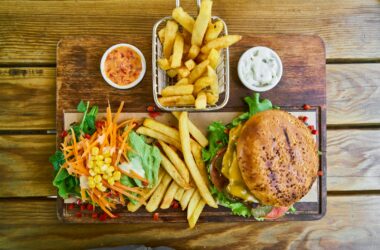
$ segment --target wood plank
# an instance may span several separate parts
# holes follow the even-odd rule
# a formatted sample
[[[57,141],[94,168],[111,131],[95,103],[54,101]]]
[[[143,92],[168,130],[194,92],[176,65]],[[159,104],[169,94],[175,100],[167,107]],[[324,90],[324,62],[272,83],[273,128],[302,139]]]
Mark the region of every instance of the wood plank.
[[[64,36],[73,35],[99,35],[103,36],[112,35],[150,34],[154,23],[164,16],[170,15],[171,10],[174,6],[174,1],[147,0],[143,1],[97,1],[95,5],[92,1],[10,1],[2,1],[0,8],[0,19],[1,27],[0,31],[1,43],[0,64],[55,63],[55,51],[57,42]],[[298,0],[288,1],[271,0],[263,1],[237,0],[238,1],[221,0],[215,1],[213,14],[221,17],[227,22],[230,33],[239,33],[245,35],[255,33],[318,34],[325,40],[327,51],[327,59],[364,59],[369,58],[380,59],[380,34],[378,30],[380,23],[380,6],[377,0],[348,0],[343,3],[339,0],[323,1],[325,0],[309,1]],[[194,1],[181,1],[185,9],[193,13],[195,9]]]
[[[187,229],[187,223],[155,223],[126,225],[120,224],[60,224],[56,217],[55,201],[36,201],[0,200],[0,216],[2,220],[0,228],[0,249],[22,249],[27,248],[50,249],[58,246],[75,249],[80,248],[89,248],[135,244],[145,244],[151,246],[159,246],[164,245],[180,249],[197,249],[201,248],[222,249],[250,249],[254,244],[257,248],[284,249],[322,248],[335,249],[378,249],[380,245],[380,240],[377,236],[380,232],[380,209],[380,195],[365,195],[361,196],[336,196],[328,197],[327,215],[318,222],[308,221],[291,222],[235,223],[201,223],[193,230]]]
[[[0,86],[1,90],[0,107],[0,130],[6,130],[35,129],[54,129],[55,127],[55,69],[53,68],[0,68]]]
[[[55,68],[38,67],[36,68],[0,68],[0,85],[2,90],[5,94],[0,100],[0,121],[0,130],[51,129],[55,129]],[[380,64],[376,63],[372,64],[330,64],[326,65],[327,71],[327,125],[355,124],[376,124],[380,123],[380,110],[378,107],[378,101],[380,98]]]
[[[51,183],[52,177],[52,168],[48,162],[48,157],[55,151],[55,135],[0,135],[0,197],[24,197],[47,196],[57,194]],[[372,190],[380,190],[380,130],[374,129],[369,130],[329,130],[327,136],[328,140],[327,147],[327,185],[328,191],[349,191]]]
[[[380,123],[380,111],[379,107],[380,93],[380,64],[331,64],[327,65],[327,122],[329,125],[348,124],[359,124]]]

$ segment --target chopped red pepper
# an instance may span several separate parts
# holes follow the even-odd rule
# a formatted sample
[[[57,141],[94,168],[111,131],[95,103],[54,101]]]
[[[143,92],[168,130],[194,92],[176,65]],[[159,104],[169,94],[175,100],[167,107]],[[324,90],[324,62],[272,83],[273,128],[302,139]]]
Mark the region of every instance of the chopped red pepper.
[[[103,121],[97,121],[96,120],[95,125],[97,129],[101,129],[105,126],[105,122]]]
[[[161,114],[159,113],[161,112],[149,112],[149,116],[154,119]]]
[[[76,204],[72,203],[70,205],[69,203],[68,209],[70,210],[74,209],[75,205]]]
[[[61,139],[62,138],[65,138],[68,134],[69,133],[65,130],[63,130],[60,134]]]
[[[323,170],[322,172],[321,170],[317,172],[318,177],[319,176],[323,176]]]
[[[303,109],[306,110],[310,110],[311,108],[311,106],[307,104],[305,104],[304,106],[303,104]]]
[[[146,181],[142,181],[142,185],[144,186],[148,186],[150,184]]]
[[[309,125],[308,127],[310,130],[314,130],[314,126],[313,125]]]
[[[83,136],[87,139],[91,139],[91,135],[87,134],[86,134]]]
[[[95,219],[99,216],[98,215],[95,211],[93,214],[92,212],[92,218]]]
[[[100,221],[105,221],[107,218],[107,214],[105,213],[103,213],[99,218]]]
[[[155,112],[156,111],[155,106],[151,105],[147,107],[147,111],[150,112]]]
[[[154,221],[158,221],[159,219],[159,212],[158,214],[157,212],[153,214],[153,219]]]
[[[81,212],[77,212],[75,216],[79,218],[81,218],[82,217],[82,213]]]
[[[87,210],[90,211],[91,211],[95,208],[94,207],[92,204],[88,204],[87,206]]]
[[[172,208],[177,209],[178,209],[179,205],[179,203],[177,201],[173,200],[171,206]]]
[[[318,130],[313,129],[311,132],[313,135],[317,135],[318,134]]]
[[[305,123],[308,119],[308,117],[306,116],[300,116],[297,118]]]

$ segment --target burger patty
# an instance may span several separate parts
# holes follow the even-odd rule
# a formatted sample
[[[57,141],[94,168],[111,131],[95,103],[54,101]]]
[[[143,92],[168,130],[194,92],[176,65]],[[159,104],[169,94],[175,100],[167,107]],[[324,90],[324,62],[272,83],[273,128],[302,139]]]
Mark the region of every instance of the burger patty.
[[[286,112],[278,110],[268,110],[257,114],[252,117],[245,123],[240,136],[237,142],[237,153],[239,166],[243,179],[251,193],[263,204],[279,207],[286,207],[291,205],[299,200],[307,194],[316,178],[319,164],[318,155],[316,144],[308,128],[300,120]]]

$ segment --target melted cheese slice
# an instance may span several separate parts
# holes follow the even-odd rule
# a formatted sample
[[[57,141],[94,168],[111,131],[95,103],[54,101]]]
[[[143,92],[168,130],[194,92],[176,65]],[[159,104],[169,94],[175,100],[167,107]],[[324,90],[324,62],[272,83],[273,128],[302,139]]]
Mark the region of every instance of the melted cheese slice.
[[[230,181],[227,187],[227,191],[232,195],[239,198],[243,199],[245,201],[258,202],[254,197],[249,191],[246,186],[242,178],[240,170],[238,165],[236,149],[236,142],[240,134],[242,127],[241,123],[240,125],[230,130],[229,137],[229,143],[225,154],[223,158],[222,167],[222,174]]]

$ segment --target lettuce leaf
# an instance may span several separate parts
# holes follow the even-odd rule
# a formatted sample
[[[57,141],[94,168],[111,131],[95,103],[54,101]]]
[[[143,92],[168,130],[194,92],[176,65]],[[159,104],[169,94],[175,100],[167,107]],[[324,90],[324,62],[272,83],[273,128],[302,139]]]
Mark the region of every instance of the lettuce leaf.
[[[244,204],[240,202],[233,200],[229,198],[223,193],[218,191],[215,186],[211,186],[211,192],[213,196],[217,201],[220,205],[231,209],[232,213],[232,214],[245,217],[249,217],[252,216],[251,211],[251,209],[249,208]]]
[[[65,199],[72,195],[76,196],[80,196],[80,184],[79,179],[69,174],[65,168],[61,168],[58,172],[53,181],[53,185],[58,188],[58,192],[59,196]]]
[[[208,147],[203,149],[202,152],[202,157],[205,162],[207,162],[211,160],[217,153],[221,148],[225,147],[228,143],[228,135],[226,132],[227,127],[220,122],[214,122],[208,126],[208,135],[209,145]]]
[[[159,150],[156,146],[152,146],[146,143],[145,142],[144,137],[139,135],[135,131],[131,131],[129,135],[129,143],[132,147],[132,150],[128,152],[128,157],[132,162],[132,159],[139,162],[139,163],[143,168],[145,172],[145,177],[149,182],[148,187],[152,187],[157,183],[158,179],[158,173],[160,165],[161,159],[161,155]]]

